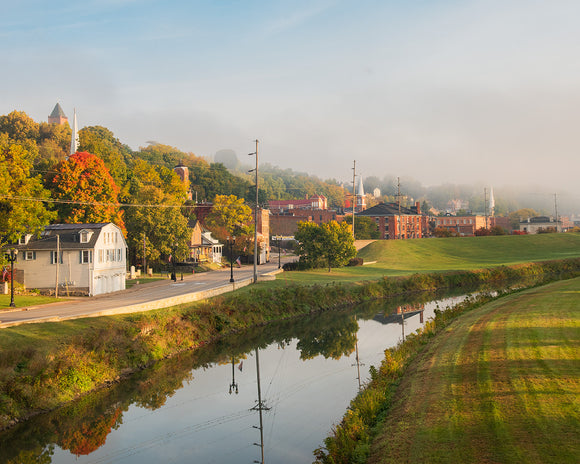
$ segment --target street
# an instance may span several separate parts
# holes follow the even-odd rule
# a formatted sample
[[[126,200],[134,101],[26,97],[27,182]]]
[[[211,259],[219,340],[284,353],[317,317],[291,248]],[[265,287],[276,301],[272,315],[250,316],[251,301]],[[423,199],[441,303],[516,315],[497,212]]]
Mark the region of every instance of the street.
[[[27,323],[55,321],[85,317],[109,315],[151,310],[194,301],[230,291],[250,283],[253,276],[253,266],[245,266],[241,268],[234,268],[234,284],[230,283],[230,268],[225,268],[221,270],[196,274],[184,274],[181,281],[181,274],[177,274],[177,282],[168,279],[134,286],[129,289],[113,293],[91,297],[82,297],[60,302],[38,306],[0,311],[0,328]],[[278,259],[273,259],[268,263],[258,266],[257,271],[259,276],[278,270]],[[292,257],[281,260],[285,262],[296,259]]]

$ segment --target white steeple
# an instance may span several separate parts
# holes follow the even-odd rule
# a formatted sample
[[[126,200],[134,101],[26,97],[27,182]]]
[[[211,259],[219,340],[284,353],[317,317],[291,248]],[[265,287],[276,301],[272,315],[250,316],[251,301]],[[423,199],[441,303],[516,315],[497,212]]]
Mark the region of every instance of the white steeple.
[[[364,191],[363,184],[362,176],[359,175],[359,183],[358,183],[356,195],[359,196],[363,196],[365,195]]]
[[[70,152],[70,156],[78,151],[79,140],[78,137],[77,119],[76,114],[76,107],[74,110],[73,124],[72,129],[72,134]]]
[[[490,215],[493,216],[494,216],[495,201],[493,191],[493,187],[490,188],[489,207]]]

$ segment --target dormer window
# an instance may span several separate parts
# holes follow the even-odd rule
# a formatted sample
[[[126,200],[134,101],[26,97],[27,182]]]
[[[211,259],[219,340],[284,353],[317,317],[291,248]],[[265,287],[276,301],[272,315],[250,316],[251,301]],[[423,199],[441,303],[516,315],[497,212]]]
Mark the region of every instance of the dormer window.
[[[32,236],[32,234],[26,234],[20,237],[19,236],[18,244],[20,245],[24,245],[28,244],[29,241]]]
[[[90,241],[92,234],[92,232],[86,230],[82,230],[79,234],[79,239],[80,243],[87,243]]]

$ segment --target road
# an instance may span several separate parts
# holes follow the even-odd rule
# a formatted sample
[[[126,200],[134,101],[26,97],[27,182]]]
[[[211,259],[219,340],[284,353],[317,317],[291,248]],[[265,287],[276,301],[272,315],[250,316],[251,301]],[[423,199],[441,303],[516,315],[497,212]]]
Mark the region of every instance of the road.
[[[27,323],[54,321],[70,319],[137,312],[161,308],[183,303],[194,301],[234,290],[251,283],[253,276],[253,266],[245,266],[241,268],[234,268],[234,284],[230,283],[230,269],[189,275],[184,275],[182,281],[179,273],[177,283],[170,280],[162,280],[140,285],[136,285],[129,289],[109,294],[92,297],[83,297],[55,303],[11,310],[0,310],[0,328]],[[278,270],[278,259],[257,267],[259,277]],[[287,257],[282,262],[296,259]]]

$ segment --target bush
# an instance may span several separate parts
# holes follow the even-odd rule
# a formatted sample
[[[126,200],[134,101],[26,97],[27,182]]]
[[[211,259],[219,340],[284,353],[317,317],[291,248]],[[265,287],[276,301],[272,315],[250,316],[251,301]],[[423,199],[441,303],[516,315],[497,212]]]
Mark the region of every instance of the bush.
[[[350,266],[362,266],[364,262],[363,258],[352,258],[348,263],[347,265]]]

